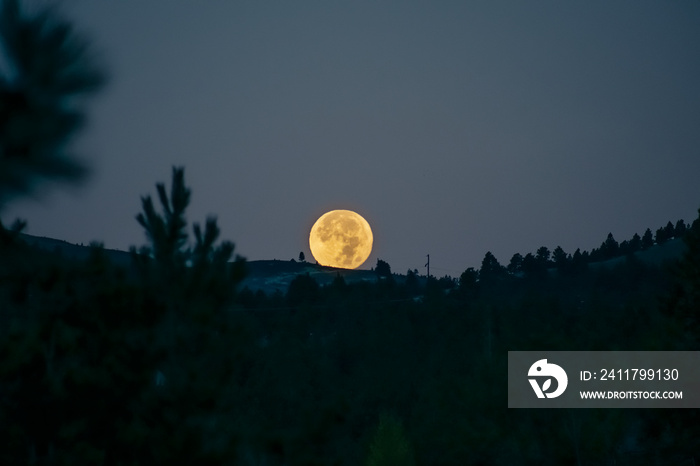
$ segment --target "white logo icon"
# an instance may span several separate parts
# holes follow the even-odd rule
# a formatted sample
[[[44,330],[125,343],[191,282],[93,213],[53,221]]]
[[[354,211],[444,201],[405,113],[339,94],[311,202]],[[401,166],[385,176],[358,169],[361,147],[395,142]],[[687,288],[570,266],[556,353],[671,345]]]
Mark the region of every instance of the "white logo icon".
[[[568,378],[566,372],[559,366],[555,364],[547,363],[547,359],[542,359],[535,362],[530,368],[528,372],[528,377],[551,377],[545,380],[541,388],[536,379],[528,379],[538,398],[555,398],[561,395],[566,389],[568,382]],[[546,391],[551,387],[552,378],[556,379],[557,383],[556,390],[550,393]]]

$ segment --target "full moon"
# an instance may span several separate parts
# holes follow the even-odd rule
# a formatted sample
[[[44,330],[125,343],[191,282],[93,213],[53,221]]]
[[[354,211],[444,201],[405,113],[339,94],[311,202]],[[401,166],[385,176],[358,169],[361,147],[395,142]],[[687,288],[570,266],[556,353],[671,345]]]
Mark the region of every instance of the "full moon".
[[[373,237],[371,229],[367,221],[357,213],[347,210],[334,210],[324,214],[316,221],[311,230],[309,239],[310,251],[319,264],[326,266],[351,269],[355,269],[364,263],[371,253],[373,242]]]

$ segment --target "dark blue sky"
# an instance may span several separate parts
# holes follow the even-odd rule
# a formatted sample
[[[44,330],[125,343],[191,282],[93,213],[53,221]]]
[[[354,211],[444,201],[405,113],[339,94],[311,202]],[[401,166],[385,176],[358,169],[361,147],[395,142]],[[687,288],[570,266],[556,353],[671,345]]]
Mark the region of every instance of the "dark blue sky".
[[[20,216],[29,220],[29,233],[85,243],[95,239],[118,250],[145,243],[144,233],[133,218],[140,208],[140,195],[154,193],[155,181],[169,181],[171,165],[183,165],[194,196],[189,221],[203,221],[207,214],[217,214],[224,238],[235,241],[238,252],[250,259],[291,259],[303,250],[309,258],[308,233],[313,222],[328,209],[353,209],[368,219],[375,236],[374,252],[362,268],[372,268],[381,257],[398,273],[414,267],[424,272],[425,254],[431,254],[431,273],[458,276],[466,267],[477,267],[489,249],[505,265],[515,252],[534,252],[539,246],[590,249],[599,245],[611,231],[619,241],[670,221],[695,219],[700,195],[700,1],[613,1],[327,2],[73,0],[60,2],[63,12],[91,37],[111,72],[111,84],[91,105],[91,124],[76,144],[93,173],[81,188],[52,188],[36,200],[13,203],[2,217]]]

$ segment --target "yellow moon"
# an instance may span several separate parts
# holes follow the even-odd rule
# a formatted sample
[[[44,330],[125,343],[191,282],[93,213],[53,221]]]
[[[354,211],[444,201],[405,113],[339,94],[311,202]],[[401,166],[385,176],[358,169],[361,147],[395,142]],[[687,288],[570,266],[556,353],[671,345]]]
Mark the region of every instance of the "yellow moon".
[[[334,210],[324,214],[316,221],[311,230],[309,239],[310,251],[319,264],[339,268],[355,269],[364,263],[371,253],[373,242],[373,237],[371,229],[367,221],[357,213],[347,210]]]

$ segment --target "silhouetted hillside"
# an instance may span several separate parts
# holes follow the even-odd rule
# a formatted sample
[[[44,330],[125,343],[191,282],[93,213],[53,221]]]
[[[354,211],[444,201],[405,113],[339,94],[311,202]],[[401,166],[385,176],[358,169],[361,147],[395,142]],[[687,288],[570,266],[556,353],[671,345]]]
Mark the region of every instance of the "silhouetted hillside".
[[[266,293],[273,293],[277,291],[286,293],[290,283],[297,276],[308,273],[320,286],[330,284],[339,274],[347,283],[364,282],[375,282],[377,277],[374,271],[366,270],[353,270],[333,268],[305,262],[273,260],[246,261],[246,277],[240,288],[248,288],[253,291],[261,290]],[[44,250],[61,254],[64,258],[82,261],[88,259],[90,252],[90,246],[72,244],[64,240],[21,234],[20,238],[31,246]],[[127,268],[131,267],[132,256],[130,252],[111,249],[104,249],[105,254],[113,264]]]
[[[655,245],[651,248],[633,253],[634,257],[644,263],[650,265],[661,265],[667,262],[680,259],[686,251],[687,247],[682,238],[674,238],[659,245]],[[621,256],[605,261],[590,263],[591,267],[608,267],[618,265],[624,262],[627,258],[626,256]]]
[[[253,291],[261,290],[268,294],[277,291],[286,293],[292,280],[297,276],[307,274],[322,286],[330,284],[338,276],[342,276],[346,283],[352,283],[364,281],[369,282],[376,282],[377,276],[373,270],[353,270],[328,267],[304,262],[273,260],[260,260],[258,261],[247,261],[246,266],[247,275],[242,283],[242,287],[247,287]]]
[[[90,246],[77,245],[69,243],[67,241],[44,237],[33,236],[26,234],[20,234],[19,237],[29,245],[40,249],[57,253],[68,259],[81,260],[85,260],[89,257],[90,251]],[[129,267],[131,263],[131,253],[112,249],[104,249],[104,252],[113,264],[123,267]]]
[[[247,288],[254,292],[260,290],[268,294],[276,292],[286,293],[292,280],[297,276],[307,274],[322,286],[329,285],[338,276],[342,277],[346,283],[368,282],[373,283],[377,281],[377,274],[371,270],[353,270],[327,267],[307,262],[272,260],[246,261],[246,276],[241,285],[241,289]],[[20,238],[30,245],[44,250],[59,253],[67,259],[84,260],[89,257],[90,246],[77,245],[58,239],[21,234]],[[644,264],[651,265],[658,265],[679,259],[688,248],[680,237],[642,251],[635,252],[633,256]],[[131,266],[131,253],[112,249],[104,249],[105,254],[113,264],[127,268]],[[589,263],[593,269],[615,267],[625,262],[626,255],[603,261]],[[398,283],[404,283],[405,275],[393,274]],[[424,284],[424,277],[419,277],[420,283]]]

